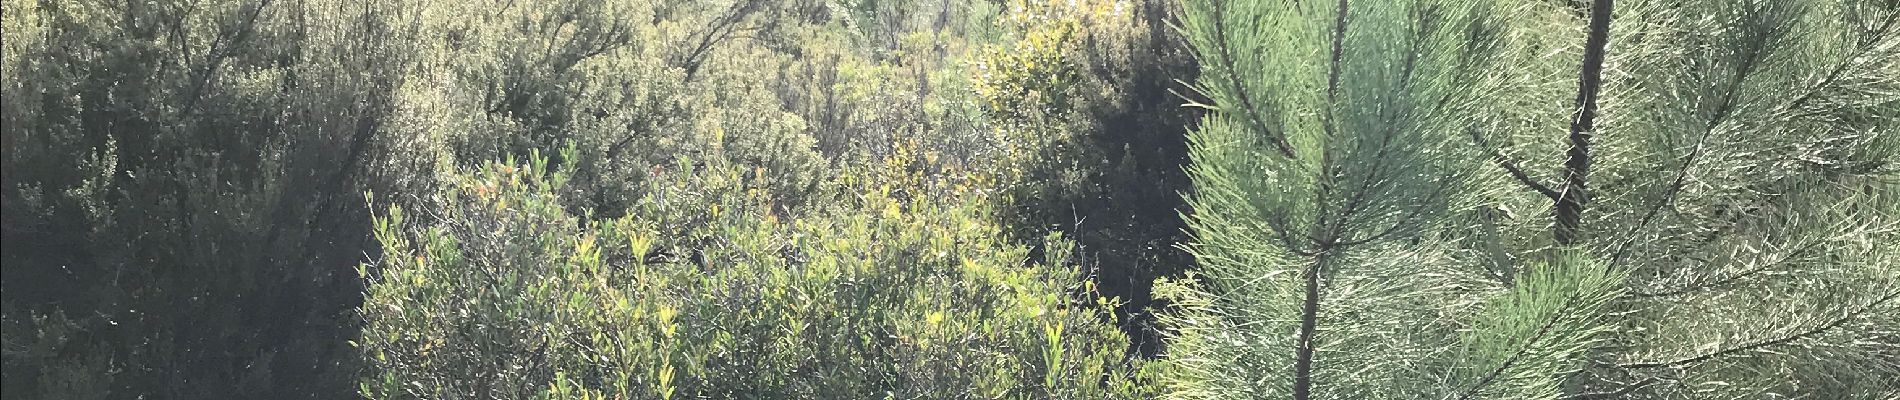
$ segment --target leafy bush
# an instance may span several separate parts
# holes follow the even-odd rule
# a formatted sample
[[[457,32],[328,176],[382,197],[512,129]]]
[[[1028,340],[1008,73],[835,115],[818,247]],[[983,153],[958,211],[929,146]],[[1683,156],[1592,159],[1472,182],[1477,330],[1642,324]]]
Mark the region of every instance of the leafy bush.
[[[1194,260],[1176,246],[1186,239],[1181,193],[1190,190],[1186,173],[1188,130],[1201,111],[1183,106],[1181,81],[1191,81],[1198,71],[1184,39],[1169,26],[1176,20],[1178,5],[1165,1],[1016,1],[1010,1],[1004,23],[1014,35],[1011,41],[986,48],[973,72],[976,93],[998,141],[1005,145],[990,169],[1009,193],[999,217],[1021,238],[1036,238],[1047,232],[1063,232],[1080,243],[1077,255],[1106,293],[1129,300],[1120,310],[1137,351],[1152,355],[1161,350],[1160,334],[1152,328],[1151,312],[1164,306],[1151,300],[1152,281],[1191,269]]]
[[[373,249],[359,192],[370,189],[397,191],[428,184],[426,169],[400,179],[368,166],[405,166],[403,159],[433,159],[426,149],[403,147],[395,110],[412,106],[405,72],[416,62],[411,4],[375,4],[337,13],[340,3],[208,1],[183,4],[16,1],[5,1],[4,105],[0,110],[5,146],[0,166],[0,225],[4,230],[5,302],[4,391],[7,397],[88,398],[329,398],[345,395],[356,355],[343,343],[358,326],[350,316],[361,288],[349,268]]]
[[[741,171],[720,166],[664,173],[692,177],[655,180],[639,203],[653,208],[602,221],[563,211],[558,193],[570,176],[536,156],[528,164],[493,163],[456,175],[441,210],[392,209],[376,221],[385,257],[361,270],[373,277],[362,312],[368,324],[360,344],[374,370],[363,382],[363,394],[372,398],[731,398],[896,397],[1123,398],[1133,396],[1132,366],[1121,362],[1122,336],[1099,321],[1100,310],[1072,303],[1070,295],[1092,293],[1087,286],[1076,286],[1059,259],[1026,263],[1027,249],[1009,245],[982,213],[977,191],[959,197],[907,196],[891,182],[905,182],[904,172],[878,173],[833,186],[841,195],[834,206],[801,217],[780,217],[760,191],[731,186]]]

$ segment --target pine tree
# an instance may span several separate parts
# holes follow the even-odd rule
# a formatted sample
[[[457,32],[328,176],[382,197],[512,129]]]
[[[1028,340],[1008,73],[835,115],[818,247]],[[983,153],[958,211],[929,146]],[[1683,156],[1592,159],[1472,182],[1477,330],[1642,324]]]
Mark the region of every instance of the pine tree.
[[[1472,137],[1520,190],[1498,204],[1513,215],[1502,224],[1518,229],[1504,246],[1534,251],[1547,245],[1578,250],[1628,276],[1627,293],[1615,302],[1616,337],[1590,357],[1594,367],[1572,380],[1569,392],[1581,397],[1716,398],[1805,395],[1820,398],[1893,398],[1900,376],[1895,328],[1896,264],[1895,160],[1900,101],[1900,10],[1890,2],[1709,0],[1683,2],[1595,1],[1581,18],[1565,18],[1563,10],[1531,11],[1556,18],[1526,18],[1519,66],[1556,59],[1518,77],[1511,98],[1531,101],[1497,108],[1503,118]],[[1542,71],[1573,70],[1576,103],[1556,102]],[[1555,141],[1549,128],[1566,119],[1572,123],[1562,141]]]
[[[1192,136],[1196,244],[1190,247],[1203,264],[1198,288],[1179,282],[1165,287],[1185,309],[1169,318],[1180,333],[1169,354],[1174,371],[1165,379],[1176,396],[1190,398],[1290,398],[1545,397],[1557,393],[1559,372],[1577,367],[1575,359],[1607,325],[1597,314],[1613,294],[1615,276],[1599,263],[1569,255],[1552,255],[1511,289],[1470,268],[1456,241],[1460,217],[1486,189],[1469,160],[1481,158],[1463,138],[1481,123],[1483,103],[1496,86],[1491,70],[1503,54],[1504,32],[1492,3],[1438,1],[1303,3],[1252,1],[1191,1],[1184,26],[1204,67],[1200,86],[1214,112]]]
[[[1896,386],[1895,249],[1896,58],[1896,8],[1868,2],[1775,1],[1593,2],[1586,7],[1527,1],[1290,2],[1191,0],[1183,26],[1203,66],[1200,88],[1213,111],[1193,137],[1193,251],[1204,267],[1197,279],[1164,286],[1183,307],[1166,319],[1178,332],[1164,381],[1177,398],[1728,398],[1770,394],[1890,399]]]

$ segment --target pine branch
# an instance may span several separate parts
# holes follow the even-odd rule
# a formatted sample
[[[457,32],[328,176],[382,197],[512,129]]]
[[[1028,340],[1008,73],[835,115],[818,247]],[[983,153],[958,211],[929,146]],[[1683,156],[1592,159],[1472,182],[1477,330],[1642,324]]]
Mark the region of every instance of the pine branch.
[[[1857,44],[1856,50],[1833,68],[1822,78],[1801,95],[1783,107],[1784,112],[1791,112],[1805,107],[1806,103],[1814,99],[1821,93],[1838,81],[1849,68],[1857,64],[1869,54],[1882,47],[1878,38],[1890,37],[1900,22],[1900,13],[1893,13],[1884,18],[1879,26],[1867,34],[1868,38]],[[1804,113],[1793,118],[1803,118],[1814,113]]]
[[[1621,398],[1627,395],[1657,382],[1657,378],[1651,377],[1625,386],[1614,391],[1606,392],[1593,392],[1581,393],[1560,397],[1559,400],[1579,400],[1601,398]]]
[[[1879,307],[1883,304],[1900,296],[1900,291],[1894,291],[1840,318],[1796,334],[1780,338],[1768,340],[1679,359],[1666,361],[1629,363],[1618,364],[1615,366],[1626,369],[1642,369],[1666,367],[1674,367],[1699,363],[1734,354],[1763,348],[1785,344],[1824,333]]]
[[[1242,75],[1235,64],[1233,52],[1230,46],[1231,42],[1225,28],[1226,22],[1225,1],[1209,0],[1214,16],[1214,41],[1218,49],[1217,54],[1221,67],[1226,70],[1228,80],[1233,86],[1234,92],[1243,109],[1242,113],[1261,135],[1266,136],[1278,151],[1289,159],[1295,157],[1295,152],[1285,135],[1273,133],[1258,114],[1258,110],[1247,89],[1239,80]]]
[[[1497,147],[1491,146],[1480,131],[1475,126],[1467,130],[1475,144],[1486,151],[1494,163],[1507,172],[1510,176],[1521,184],[1554,201],[1558,201],[1561,197],[1560,193],[1530,176],[1519,166],[1516,161],[1509,158]]]
[[[1311,400],[1313,358],[1315,351],[1313,341],[1316,334],[1320,295],[1320,276],[1334,249],[1336,237],[1318,241],[1317,255],[1304,273],[1304,298],[1302,304],[1301,323],[1297,339],[1292,396],[1294,400]],[[1333,31],[1331,65],[1329,72],[1329,107],[1336,107],[1341,73],[1340,65],[1343,58],[1343,41],[1346,33],[1349,5],[1347,0],[1338,0]],[[1325,204],[1324,197],[1329,190],[1323,189],[1318,191],[1322,200],[1318,204]],[[1332,167],[1328,160],[1322,160],[1322,170],[1328,170]],[[1330,180],[1331,171],[1322,171],[1326,176],[1322,177],[1323,182]],[[1332,133],[1331,117],[1327,117],[1328,134]],[[1329,153],[1323,152],[1322,158],[1331,159]],[[1322,220],[1315,228],[1325,225]]]
[[[1399,217],[1398,221],[1380,231],[1361,238],[1341,238],[1336,241],[1335,246],[1340,247],[1348,247],[1363,244],[1382,239],[1400,231],[1414,222],[1416,217],[1424,212],[1427,207],[1426,205],[1415,205],[1405,214]],[[1437,185],[1426,198],[1435,201],[1443,197],[1450,185]]]
[[[1767,39],[1751,44],[1755,46],[1745,53],[1750,55],[1742,59],[1728,85],[1719,105],[1703,129],[1690,153],[1685,157],[1675,176],[1667,188],[1663,199],[1645,212],[1644,216],[1626,232],[1624,242],[1618,245],[1611,262],[1612,265],[1618,265],[1625,259],[1631,247],[1638,239],[1636,234],[1653,222],[1662,210],[1673,206],[1687,183],[1686,179],[1691,169],[1705,153],[1707,142],[1722,122],[1732,115],[1739,97],[1742,84],[1754,73],[1768,54]],[[1781,25],[1779,29],[1785,29],[1790,25]]]
[[[1482,377],[1472,387],[1465,390],[1463,394],[1459,396],[1457,400],[1468,400],[1478,393],[1484,388],[1495,382],[1505,371],[1514,366],[1534,348],[1534,344],[1541,340],[1554,329],[1574,300],[1574,297],[1566,298],[1564,305],[1541,325],[1535,334],[1501,363]]]
[[[1565,185],[1555,202],[1555,238],[1560,245],[1568,245],[1575,242],[1585,207],[1589,199],[1587,176],[1593,160],[1590,151],[1590,141],[1595,132],[1595,121],[1606,49],[1608,42],[1614,0],[1596,0],[1592,6],[1584,57],[1580,68],[1579,89],[1575,104],[1577,111],[1570,126],[1568,138],[1570,145],[1564,166],[1565,174]]]
[[[1767,262],[1755,267],[1719,278],[1691,284],[1681,288],[1658,292],[1646,292],[1630,291],[1631,296],[1641,298],[1650,298],[1676,296],[1721,286],[1767,271],[1784,264],[1796,255],[1810,251],[1827,242],[1825,239],[1817,239],[1787,253],[1772,262]]]

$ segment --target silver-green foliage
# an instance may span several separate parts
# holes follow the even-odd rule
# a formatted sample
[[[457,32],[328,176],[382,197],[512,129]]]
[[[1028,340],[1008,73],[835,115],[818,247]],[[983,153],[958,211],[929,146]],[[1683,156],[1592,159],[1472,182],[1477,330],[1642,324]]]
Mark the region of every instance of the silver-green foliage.
[[[1574,381],[1579,393],[1615,393],[1632,398],[1752,398],[1760,396],[1812,396],[1818,398],[1893,398],[1900,383],[1900,339],[1895,335],[1897,250],[1896,157],[1900,150],[1900,11],[1891,2],[1702,0],[1616,2],[1587,210],[1577,247],[1628,275],[1627,294],[1616,302],[1617,336],[1592,359],[1614,367],[1595,367]],[[1489,135],[1523,162],[1535,182],[1557,165],[1550,136],[1531,129],[1500,129]],[[1547,17],[1519,26],[1519,32],[1544,31],[1525,39],[1525,45],[1546,48],[1515,57],[1528,65],[1555,52],[1555,59],[1575,59],[1574,21]],[[1534,196],[1512,195],[1498,203],[1518,216],[1505,222],[1509,247],[1538,248],[1545,220]],[[1543,106],[1498,109],[1529,126],[1553,126],[1568,117],[1566,105],[1538,91],[1540,77],[1532,75],[1522,96]]]
[[[1193,250],[1202,263],[1199,286],[1180,281],[1165,287],[1184,310],[1169,318],[1180,334],[1171,348],[1169,389],[1183,398],[1255,398],[1300,396],[1299,380],[1310,380],[1312,398],[1412,398],[1478,394],[1509,398],[1553,392],[1561,382],[1559,373],[1577,368],[1574,358],[1604,327],[1593,315],[1607,300],[1611,273],[1599,264],[1565,258],[1554,259],[1512,289],[1467,266],[1467,254],[1442,239],[1466,231],[1457,217],[1490,188],[1475,178],[1477,154],[1466,141],[1497,82],[1494,63],[1502,58],[1503,28],[1491,2],[1414,1],[1323,4],[1255,1],[1191,1],[1184,24],[1203,66],[1202,93],[1212,100],[1213,113],[1193,135]],[[1311,372],[1300,370],[1300,342],[1310,329],[1313,351]]]
[[[1194,134],[1193,250],[1204,268],[1196,279],[1164,286],[1182,308],[1167,318],[1180,334],[1171,348],[1168,390],[1182,398],[1302,398],[1297,382],[1310,381],[1312,398],[1561,398],[1565,397],[1714,398],[1805,394],[1830,398],[1891,398],[1896,376],[1895,291],[1896,143],[1900,9],[1872,1],[1766,1],[1616,2],[1594,127],[1579,132],[1594,147],[1579,150],[1565,128],[1579,113],[1579,67],[1590,12],[1554,2],[1514,1],[1300,2],[1191,0],[1184,26],[1204,67],[1199,87],[1214,111]],[[1553,235],[1553,200],[1582,198],[1575,235]],[[1300,342],[1309,332],[1314,342],[1310,373],[1301,370]]]

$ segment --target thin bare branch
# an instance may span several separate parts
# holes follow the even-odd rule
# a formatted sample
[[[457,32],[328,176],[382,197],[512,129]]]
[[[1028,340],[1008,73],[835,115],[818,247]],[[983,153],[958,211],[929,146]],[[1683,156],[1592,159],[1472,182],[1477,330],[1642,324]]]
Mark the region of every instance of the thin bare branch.
[[[1504,170],[1514,179],[1524,186],[1556,202],[1561,197],[1559,192],[1540,182],[1530,176],[1519,166],[1515,160],[1509,158],[1497,147],[1490,145],[1478,128],[1474,127],[1467,129],[1475,144],[1487,152],[1494,163]]]

